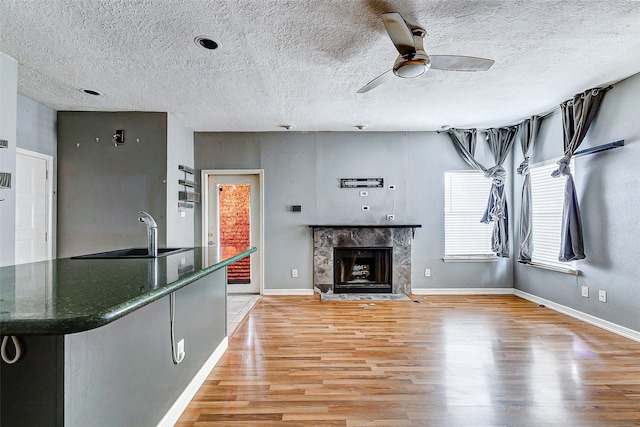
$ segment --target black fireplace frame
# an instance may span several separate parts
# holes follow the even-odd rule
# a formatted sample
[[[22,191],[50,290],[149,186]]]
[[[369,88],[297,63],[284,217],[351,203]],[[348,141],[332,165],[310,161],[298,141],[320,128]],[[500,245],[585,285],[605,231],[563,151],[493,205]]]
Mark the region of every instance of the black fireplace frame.
[[[348,246],[333,247],[333,267],[334,272],[333,289],[333,293],[393,293],[393,247],[383,246],[357,247]],[[370,280],[348,281],[343,281],[341,277],[342,271],[341,259],[337,254],[341,251],[350,251],[363,252],[360,259],[369,259],[368,253],[372,252],[385,253],[385,265],[383,266],[385,270],[382,274],[385,276],[386,280]],[[354,263],[359,258],[357,254]]]

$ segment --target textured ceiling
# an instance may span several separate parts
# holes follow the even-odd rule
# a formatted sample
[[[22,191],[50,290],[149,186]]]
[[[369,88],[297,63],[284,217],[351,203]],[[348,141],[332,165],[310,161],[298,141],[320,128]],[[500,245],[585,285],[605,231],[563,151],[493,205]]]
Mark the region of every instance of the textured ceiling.
[[[515,123],[532,114],[546,111],[574,94],[593,86],[619,80],[640,71],[640,5],[639,1],[569,0],[556,1],[524,0],[469,1],[275,0],[0,0],[0,50],[19,61],[19,93],[58,110],[104,111],[159,111],[172,113],[195,131],[278,131],[282,125],[295,124],[295,131],[354,130],[356,125],[366,124],[368,131],[399,131],[438,130],[443,124],[458,127],[489,127]],[[397,53],[386,33],[380,15],[388,11],[399,11],[409,23],[422,25],[426,30],[426,53],[479,56],[496,60],[488,72],[469,73],[432,70],[415,79],[396,78],[363,95],[355,91],[392,66]],[[194,44],[195,36],[206,35],[220,44],[218,49],[210,52]],[[89,96],[79,89],[99,90],[104,96]]]

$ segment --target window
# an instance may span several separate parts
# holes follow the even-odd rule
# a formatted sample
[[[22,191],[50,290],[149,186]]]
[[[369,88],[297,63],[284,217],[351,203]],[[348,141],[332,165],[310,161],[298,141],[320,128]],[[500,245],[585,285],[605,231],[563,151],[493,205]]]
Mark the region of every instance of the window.
[[[495,254],[491,248],[491,240],[493,225],[480,222],[486,208],[492,181],[479,171],[449,171],[444,173],[445,187],[445,260],[464,259],[480,259],[495,258]]]
[[[562,216],[564,196],[566,177],[552,178],[551,173],[557,169],[557,159],[532,165],[530,171],[532,191],[532,236],[533,244],[532,263],[551,268],[565,271],[570,270],[576,270],[576,262],[562,262],[558,261],[560,249]],[[571,172],[575,179],[575,167],[573,157],[570,164]]]

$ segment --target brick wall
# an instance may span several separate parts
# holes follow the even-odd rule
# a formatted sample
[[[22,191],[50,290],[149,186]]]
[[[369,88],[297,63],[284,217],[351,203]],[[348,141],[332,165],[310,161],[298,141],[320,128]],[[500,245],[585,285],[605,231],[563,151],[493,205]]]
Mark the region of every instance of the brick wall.
[[[251,242],[250,237],[250,184],[219,185],[219,208],[220,230],[220,244],[228,246],[249,246]],[[250,279],[250,257],[245,258],[230,265],[227,269],[229,283],[249,283]]]

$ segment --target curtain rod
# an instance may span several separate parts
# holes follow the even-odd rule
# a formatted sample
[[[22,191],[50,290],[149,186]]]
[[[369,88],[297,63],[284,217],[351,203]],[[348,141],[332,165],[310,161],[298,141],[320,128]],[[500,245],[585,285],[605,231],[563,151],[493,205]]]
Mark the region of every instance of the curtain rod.
[[[624,140],[620,140],[611,143],[605,144],[598,146],[585,149],[574,153],[572,157],[578,157],[582,156],[596,153],[624,146]]]
[[[541,120],[549,116],[558,110],[559,110],[562,103],[561,103],[541,113],[535,114],[521,119],[514,124],[502,126],[497,127],[499,128],[504,127],[517,126],[521,123],[533,116],[538,116]],[[611,89],[615,85],[620,82],[627,79],[629,77],[625,77],[603,85],[585,90],[600,89]],[[436,133],[446,133],[449,129],[444,130],[436,131]],[[484,132],[489,129],[475,128],[478,131]]]

